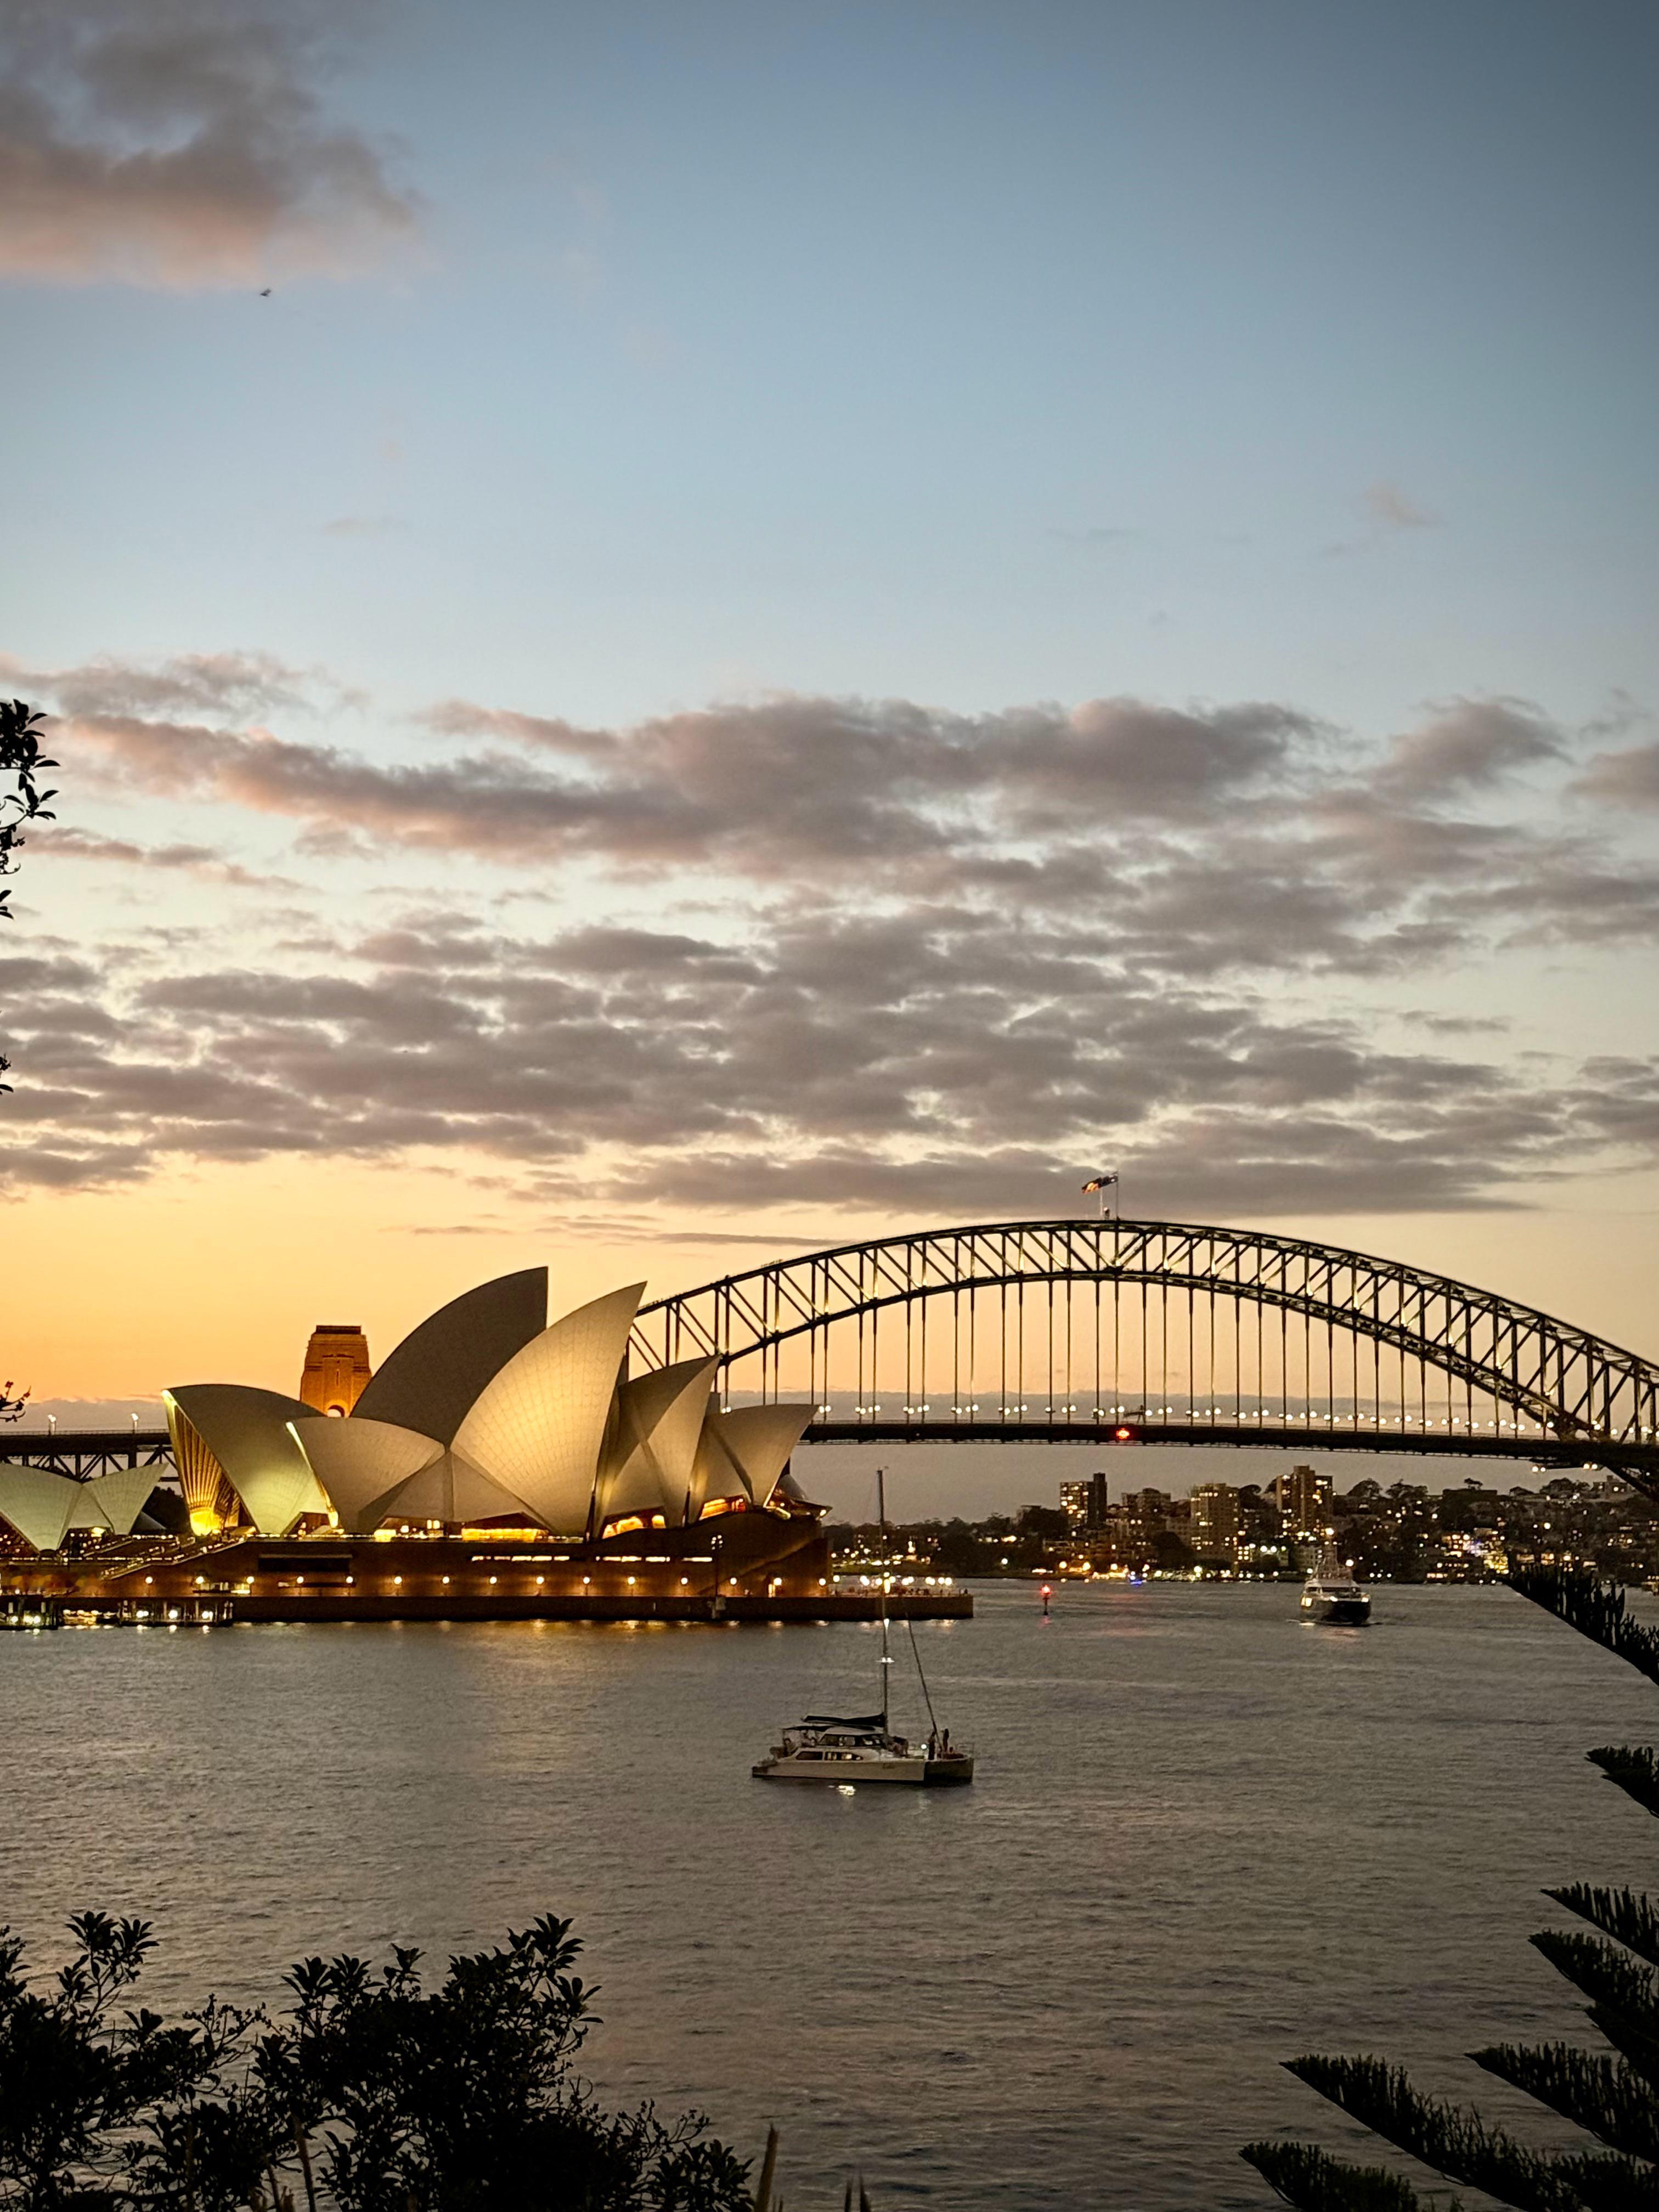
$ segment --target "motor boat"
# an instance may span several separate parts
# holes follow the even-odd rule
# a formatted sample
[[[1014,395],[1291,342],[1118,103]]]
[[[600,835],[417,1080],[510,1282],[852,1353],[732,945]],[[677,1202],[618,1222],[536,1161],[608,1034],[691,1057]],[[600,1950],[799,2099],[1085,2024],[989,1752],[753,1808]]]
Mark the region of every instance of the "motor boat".
[[[1369,1622],[1371,1611],[1371,1597],[1338,1565],[1333,1547],[1327,1547],[1318,1566],[1307,1577],[1300,1600],[1302,1613],[1311,1621],[1330,1625],[1363,1626]]]

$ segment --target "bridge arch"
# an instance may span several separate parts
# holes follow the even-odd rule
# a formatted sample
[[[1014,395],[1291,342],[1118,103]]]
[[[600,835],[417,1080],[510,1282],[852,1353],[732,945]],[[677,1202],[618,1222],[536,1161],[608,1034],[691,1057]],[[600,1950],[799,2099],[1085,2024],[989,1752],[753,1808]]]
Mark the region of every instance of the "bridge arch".
[[[642,1308],[634,1334],[638,1357],[652,1365],[698,1355],[717,1357],[727,1393],[767,1398],[811,1392],[819,1412],[808,1439],[1034,1437],[1087,1441],[1120,1432],[1162,1442],[1290,1442],[1350,1449],[1406,1449],[1604,1464],[1659,1494],[1659,1368],[1532,1306],[1398,1261],[1270,1232],[1178,1223],[1104,1220],[1017,1221],[927,1231],[824,1249],[722,1279]]]

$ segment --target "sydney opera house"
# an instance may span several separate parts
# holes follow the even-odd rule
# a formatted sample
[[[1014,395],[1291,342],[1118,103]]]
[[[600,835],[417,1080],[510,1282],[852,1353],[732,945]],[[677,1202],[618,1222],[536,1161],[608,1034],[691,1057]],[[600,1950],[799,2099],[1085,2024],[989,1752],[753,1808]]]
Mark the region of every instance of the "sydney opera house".
[[[220,1382],[174,1386],[164,1396],[181,1489],[198,1534],[216,1533],[237,1519],[274,1536],[317,1516],[350,1534],[508,1522],[570,1540],[690,1525],[734,1510],[791,1510],[799,1499],[785,1468],[811,1415],[809,1406],[770,1405],[720,1411],[712,1395],[717,1363],[702,1359],[626,1377],[628,1341],[643,1285],[612,1292],[547,1325],[547,1271],[539,1268],[501,1278],[466,1293],[416,1327],[374,1374],[354,1364],[325,1407],[270,1391]],[[319,1330],[307,1369],[328,1366],[320,1339],[356,1332]]]
[[[0,1465],[0,1514],[33,1556],[7,1560],[7,1585],[141,1610],[233,1599],[235,1619],[667,1613],[763,1603],[773,1615],[837,1610],[820,1517],[790,1474],[790,1458],[813,1413],[807,1404],[721,1406],[713,1358],[629,1373],[629,1338],[643,1285],[615,1291],[548,1323],[546,1269],[511,1273],[465,1293],[416,1327],[375,1370],[356,1326],[320,1327],[312,1337],[297,1396],[234,1382],[179,1383],[164,1392],[173,1478],[158,1492],[155,1468],[123,1468],[86,1482],[35,1466]]]

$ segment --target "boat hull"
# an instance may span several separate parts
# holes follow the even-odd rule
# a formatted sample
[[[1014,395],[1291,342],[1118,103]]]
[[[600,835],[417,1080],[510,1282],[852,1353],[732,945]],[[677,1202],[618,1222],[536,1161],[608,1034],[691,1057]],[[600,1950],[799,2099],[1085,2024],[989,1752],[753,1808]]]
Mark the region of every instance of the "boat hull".
[[[921,1787],[955,1786],[971,1783],[975,1772],[972,1756],[932,1759],[918,1758],[807,1759],[787,1758],[764,1760],[751,1767],[754,1778],[837,1787],[893,1784]]]
[[[1322,1625],[1358,1626],[1367,1625],[1371,1618],[1370,1598],[1363,1597],[1357,1600],[1324,1597],[1304,1598],[1302,1608],[1305,1617],[1313,1622]]]

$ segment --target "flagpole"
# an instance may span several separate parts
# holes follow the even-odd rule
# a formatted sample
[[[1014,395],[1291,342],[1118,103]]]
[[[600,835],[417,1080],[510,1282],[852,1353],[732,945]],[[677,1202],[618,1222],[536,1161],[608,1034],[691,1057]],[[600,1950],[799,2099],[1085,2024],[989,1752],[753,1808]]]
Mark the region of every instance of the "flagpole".
[[[1097,1174],[1080,1188],[1085,1194],[1094,1194],[1097,1195],[1098,1218],[1103,1222],[1108,1217],[1108,1190],[1112,1193],[1112,1218],[1121,1220],[1121,1176],[1117,1172]]]

